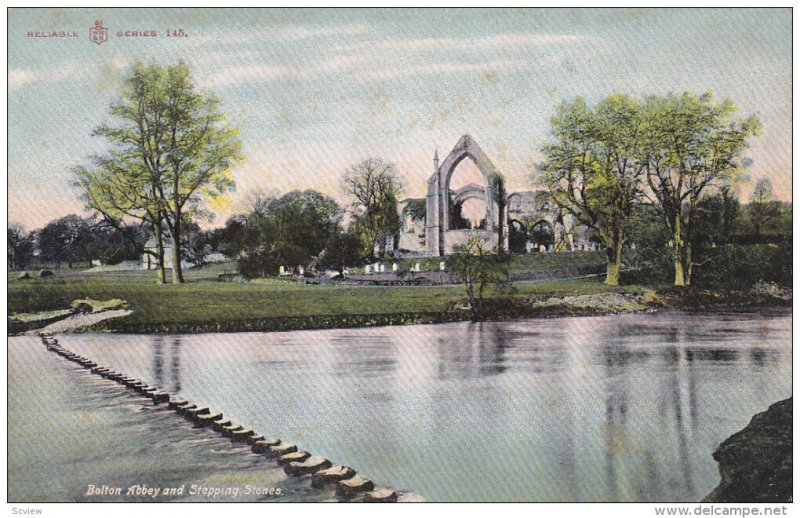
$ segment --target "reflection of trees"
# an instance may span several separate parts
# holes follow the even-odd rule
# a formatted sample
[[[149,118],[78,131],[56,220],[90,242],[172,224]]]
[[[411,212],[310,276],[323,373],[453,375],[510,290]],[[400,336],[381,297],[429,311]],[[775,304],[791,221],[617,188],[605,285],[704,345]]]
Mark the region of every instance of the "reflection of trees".
[[[181,337],[177,336],[172,338],[169,349],[169,359],[165,354],[165,341],[163,337],[159,336],[154,336],[152,340],[153,360],[153,377],[157,386],[164,387],[171,384],[173,393],[177,393],[181,390],[180,377],[180,359]]]
[[[163,338],[159,336],[155,336],[153,339],[153,375],[157,386],[163,386],[164,382],[163,375]]]
[[[505,353],[510,346],[509,334],[503,327],[491,322],[470,322],[464,332],[462,340],[452,341],[439,338],[437,342],[437,354],[439,362],[437,371],[439,379],[463,379],[499,375],[507,370]]]

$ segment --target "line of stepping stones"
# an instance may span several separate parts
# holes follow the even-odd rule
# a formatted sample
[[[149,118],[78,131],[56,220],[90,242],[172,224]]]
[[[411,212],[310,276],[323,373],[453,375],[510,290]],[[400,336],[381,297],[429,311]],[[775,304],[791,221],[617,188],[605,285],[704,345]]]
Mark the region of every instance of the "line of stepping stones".
[[[47,349],[90,370],[90,372],[123,385],[149,398],[156,404],[167,404],[168,408],[200,427],[209,427],[236,442],[248,443],[254,453],[277,459],[278,464],[283,466],[286,473],[291,476],[311,475],[311,485],[315,488],[323,488],[336,483],[336,497],[341,502],[396,502],[398,497],[396,492],[388,488],[376,488],[371,480],[358,476],[355,470],[349,466],[335,465],[326,458],[312,455],[306,451],[299,450],[296,445],[284,442],[279,439],[269,439],[248,428],[224,418],[223,413],[214,413],[207,407],[201,407],[182,398],[173,397],[168,393],[134,378],[100,365],[86,357],[80,356],[60,345],[57,339],[41,334],[41,338]]]

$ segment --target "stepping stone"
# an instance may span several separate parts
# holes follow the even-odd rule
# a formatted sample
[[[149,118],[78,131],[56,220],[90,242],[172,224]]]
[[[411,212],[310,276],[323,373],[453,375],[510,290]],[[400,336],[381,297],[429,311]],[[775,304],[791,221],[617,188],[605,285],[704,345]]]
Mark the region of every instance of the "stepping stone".
[[[175,397],[177,398],[171,398],[171,399],[168,405],[168,408],[174,410],[178,408],[180,406],[188,406],[189,402],[183,398],[179,398]]]
[[[246,437],[245,440],[248,444],[252,445],[255,443],[259,441],[263,441],[264,439],[265,438],[261,435],[254,434]]]
[[[280,456],[278,460],[278,464],[282,465],[286,465],[295,462],[303,462],[311,456],[309,452],[305,451],[296,451]]]
[[[141,394],[147,397],[152,399],[153,395],[159,390],[155,387],[149,386],[144,386],[137,390],[141,393]]]
[[[234,442],[245,442],[247,437],[254,435],[256,433],[252,430],[248,429],[242,429],[240,430],[236,430],[231,433],[231,437]]]
[[[280,456],[297,451],[297,446],[293,444],[282,443],[271,447],[267,450],[270,455],[275,456]]]
[[[210,414],[210,408],[206,407],[201,408],[187,409],[184,415],[185,418],[190,420],[197,416],[206,414]]]
[[[337,465],[318,471],[313,474],[311,484],[313,488],[321,488],[330,483],[334,483],[343,480],[349,479],[355,476],[356,472],[352,467]]]
[[[374,483],[370,480],[359,476],[355,476],[349,479],[342,480],[337,483],[336,492],[337,497],[345,500],[350,499],[361,493],[374,490]]]
[[[227,426],[223,426],[221,432],[223,436],[225,436],[230,437],[234,431],[238,430],[242,430],[243,426],[233,423]]]
[[[280,439],[261,439],[263,440],[254,441],[252,444],[252,449],[253,453],[262,454],[269,452],[270,448],[280,445],[281,443]]]
[[[374,490],[367,493],[364,498],[364,502],[375,503],[386,503],[390,502],[392,503],[397,502],[398,497],[396,492],[388,488],[380,488],[375,490]]]
[[[170,399],[169,393],[161,391],[158,391],[153,394],[152,398],[154,402],[154,403],[158,404],[159,403],[168,403]]]
[[[284,471],[288,474],[294,476],[300,476],[313,473],[331,467],[331,461],[323,457],[315,456],[311,456],[304,461],[300,462],[292,462],[284,467]]]
[[[216,421],[212,423],[212,428],[213,430],[218,432],[222,432],[225,426],[229,426],[233,423],[229,420],[225,420],[223,421]]]
[[[194,423],[199,426],[202,427],[208,426],[216,421],[221,421],[223,418],[223,414],[222,413],[212,414],[196,416],[193,420]]]
[[[188,410],[197,409],[197,405],[192,404],[190,405],[180,406],[176,408],[176,413],[179,415],[185,415]]]

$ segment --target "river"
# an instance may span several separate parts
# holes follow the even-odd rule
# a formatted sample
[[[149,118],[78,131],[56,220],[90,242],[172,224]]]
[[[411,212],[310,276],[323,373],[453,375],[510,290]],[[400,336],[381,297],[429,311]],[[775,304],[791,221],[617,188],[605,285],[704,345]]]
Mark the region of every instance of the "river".
[[[686,313],[678,311],[646,314],[272,333],[207,334],[171,336],[92,334],[60,336],[61,343],[79,354],[216,410],[268,436],[278,436],[337,463],[349,465],[376,482],[435,501],[698,501],[720,482],[712,453],[720,442],[746,425],[754,414],[791,394],[791,312],[783,311],[744,313]],[[241,447],[201,430],[52,354],[33,337],[11,337],[9,345],[9,501],[107,500],[85,496],[87,484],[212,485],[282,487],[282,496],[221,498],[225,500],[326,500],[333,495],[308,488]],[[209,497],[186,495],[169,499],[206,501]]]

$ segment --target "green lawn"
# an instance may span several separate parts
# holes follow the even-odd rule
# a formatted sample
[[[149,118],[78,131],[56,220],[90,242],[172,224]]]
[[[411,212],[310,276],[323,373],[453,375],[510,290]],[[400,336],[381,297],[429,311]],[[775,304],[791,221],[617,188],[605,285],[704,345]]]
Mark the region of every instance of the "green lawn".
[[[210,322],[269,317],[363,314],[387,314],[407,312],[436,312],[448,310],[455,303],[465,299],[464,288],[458,286],[388,287],[303,285],[292,281],[271,279],[245,283],[216,282],[217,274],[232,270],[232,265],[213,265],[185,272],[188,282],[182,285],[154,285],[155,272],[140,271],[120,272],[90,272],[83,270],[55,270],[56,275],[49,278],[17,279],[14,273],[9,275],[8,292],[9,314],[68,308],[73,300],[81,298],[102,299],[118,298],[127,301],[135,311],[132,320],[141,323],[180,322]],[[517,285],[514,296],[578,294],[630,290],[631,286],[620,289],[606,287],[599,278]]]

